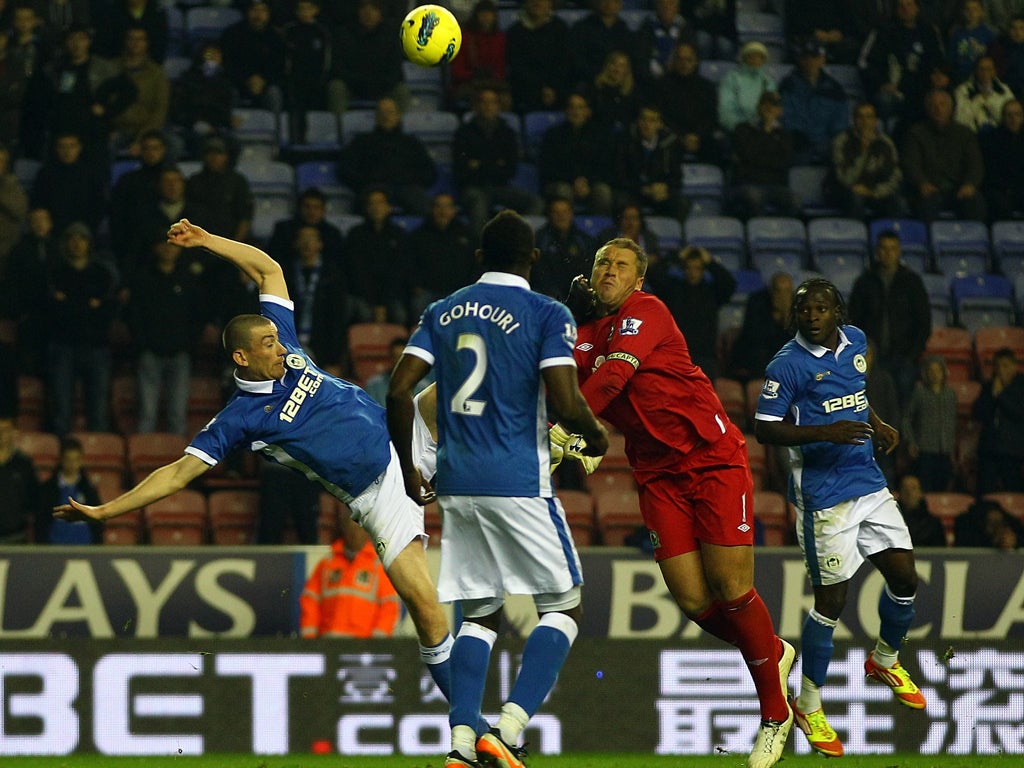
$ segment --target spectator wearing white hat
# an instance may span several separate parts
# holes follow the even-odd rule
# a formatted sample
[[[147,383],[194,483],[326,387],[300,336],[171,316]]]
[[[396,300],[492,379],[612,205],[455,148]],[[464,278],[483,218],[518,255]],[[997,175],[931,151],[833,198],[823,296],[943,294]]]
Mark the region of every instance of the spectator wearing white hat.
[[[724,77],[719,84],[718,99],[719,124],[730,133],[740,124],[758,121],[757,105],[761,96],[765,91],[776,92],[778,83],[763,70],[768,58],[766,45],[752,40],[743,46],[738,56],[739,66]]]

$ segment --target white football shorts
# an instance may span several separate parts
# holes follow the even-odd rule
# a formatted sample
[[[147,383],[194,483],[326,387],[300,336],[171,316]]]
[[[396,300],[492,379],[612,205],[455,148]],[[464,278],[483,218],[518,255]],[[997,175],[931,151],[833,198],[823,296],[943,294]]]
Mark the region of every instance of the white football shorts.
[[[871,494],[840,503],[832,507],[807,513],[797,508],[797,535],[811,582],[815,585],[829,585],[843,582],[852,578],[867,557],[888,549],[913,550],[911,538],[896,501],[888,489],[884,488]]]
[[[406,495],[401,465],[393,446],[389,444],[391,459],[385,471],[362,493],[349,504],[352,514],[352,519],[369,533],[384,568],[388,569],[398,555],[410,542],[418,537],[425,547],[428,539],[425,533],[423,509]]]
[[[581,564],[561,503],[557,498],[476,496],[440,496],[439,501],[443,519],[438,590],[441,602],[488,598],[504,598],[506,593],[531,595],[564,593],[583,583]]]

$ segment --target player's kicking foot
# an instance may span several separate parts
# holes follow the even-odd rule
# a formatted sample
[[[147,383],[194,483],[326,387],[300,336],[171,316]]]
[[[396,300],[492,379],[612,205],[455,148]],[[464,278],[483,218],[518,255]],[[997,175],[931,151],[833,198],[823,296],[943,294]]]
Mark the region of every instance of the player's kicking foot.
[[[456,750],[452,750],[447,756],[444,764],[446,767],[453,766],[460,768],[482,768],[482,764],[477,760],[465,757]]]
[[[771,768],[780,760],[794,721],[794,713],[791,707],[788,718],[783,721],[762,720],[754,745],[747,762],[747,768]]]
[[[497,728],[493,728],[477,740],[476,748],[479,758],[501,768],[525,768],[524,759],[527,753],[524,748],[511,746],[501,738],[500,733]]]
[[[782,649],[782,653],[778,663],[780,679],[783,696],[789,698],[788,680],[791,669],[795,659],[795,648],[785,640],[780,638]]]
[[[874,654],[872,650],[865,663],[865,672],[867,676],[883,682],[892,689],[899,702],[911,708],[920,710],[925,708],[927,701],[906,670],[898,661],[890,668],[883,667],[874,660]]]
[[[843,755],[843,746],[836,733],[829,724],[822,709],[818,709],[812,712],[804,713],[799,710],[794,699],[791,698],[789,703],[794,715],[794,720],[796,724],[805,734],[811,747],[816,751],[827,756],[838,757]]]

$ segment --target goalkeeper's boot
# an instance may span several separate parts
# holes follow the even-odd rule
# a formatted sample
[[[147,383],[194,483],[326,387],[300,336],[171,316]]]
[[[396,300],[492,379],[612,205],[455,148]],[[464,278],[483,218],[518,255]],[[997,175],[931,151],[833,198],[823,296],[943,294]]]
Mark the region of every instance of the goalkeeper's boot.
[[[452,750],[447,756],[444,764],[446,768],[453,766],[460,768],[482,768],[482,763],[475,759],[468,758],[464,757],[461,753],[456,750]]]
[[[762,721],[752,750],[747,760],[747,768],[771,768],[782,758],[782,754],[794,721],[794,713],[791,707],[788,707],[790,713],[785,721],[766,720]]]
[[[836,733],[829,724],[822,709],[818,709],[812,712],[804,713],[799,710],[794,699],[790,698],[790,706],[794,714],[795,723],[805,734],[811,747],[816,751],[827,756],[838,757],[843,755],[843,746]]]
[[[502,739],[498,728],[492,728],[489,732],[480,737],[476,745],[477,752],[481,759],[501,768],[525,768],[524,759],[527,753],[525,748],[510,745]]]
[[[789,643],[783,639],[779,638],[782,648],[782,650],[778,664],[779,670],[780,680],[783,696],[789,698],[788,680],[791,669],[795,659],[795,648]]]
[[[883,682],[892,689],[899,702],[913,709],[924,709],[926,705],[926,699],[898,659],[892,668],[883,667],[874,660],[874,654],[872,650],[865,663],[865,672],[867,676]]]

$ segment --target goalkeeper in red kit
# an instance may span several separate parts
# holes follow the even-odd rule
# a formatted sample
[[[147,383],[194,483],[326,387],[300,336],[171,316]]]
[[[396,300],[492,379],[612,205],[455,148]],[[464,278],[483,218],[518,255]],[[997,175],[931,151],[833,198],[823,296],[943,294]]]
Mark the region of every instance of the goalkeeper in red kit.
[[[794,657],[794,647],[776,636],[771,616],[753,585],[754,555],[753,485],[743,434],[729,419],[709,379],[692,363],[687,345],[665,303],[642,289],[648,258],[642,249],[630,239],[617,237],[597,250],[589,283],[581,277],[575,281],[568,302],[580,324],[575,353],[581,391],[593,411],[625,435],[626,452],[638,487],[640,507],[665,583],[684,614],[709,633],[739,648],[752,676],[760,703],[761,722],[747,768],[769,768],[779,761],[794,719],[784,689]],[[565,431],[555,424],[552,437]]]

